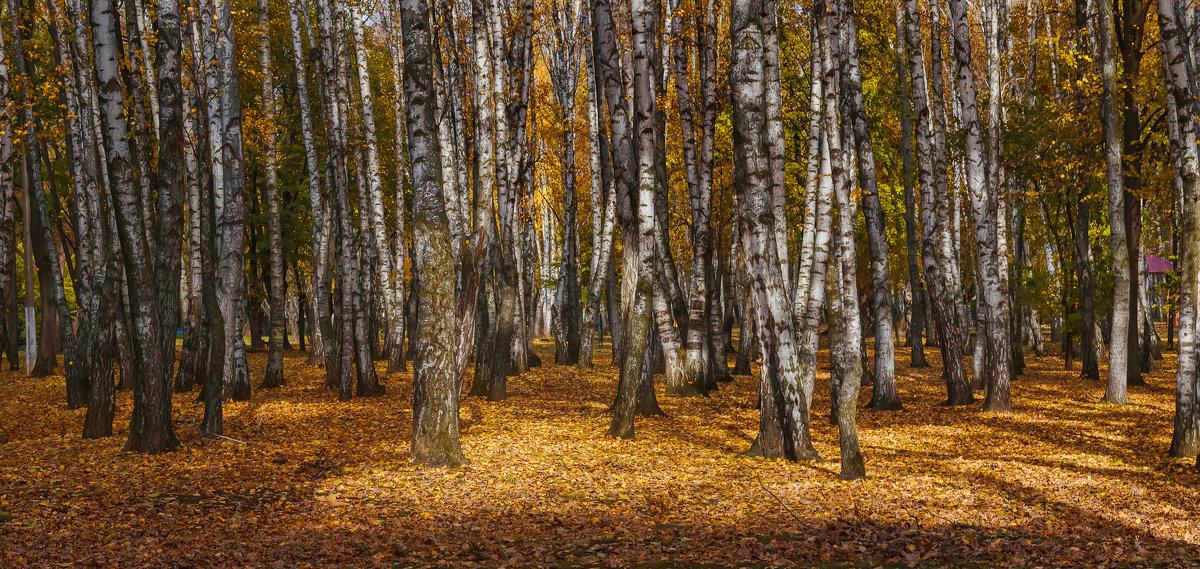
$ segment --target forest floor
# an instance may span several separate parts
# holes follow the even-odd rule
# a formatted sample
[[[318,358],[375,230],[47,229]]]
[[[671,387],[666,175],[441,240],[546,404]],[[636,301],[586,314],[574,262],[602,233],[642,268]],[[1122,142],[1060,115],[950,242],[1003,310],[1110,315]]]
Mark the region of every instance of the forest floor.
[[[1104,386],[1063,371],[1060,357],[1030,358],[1025,375],[1013,384],[1013,412],[983,415],[978,406],[945,409],[937,350],[926,349],[933,368],[909,370],[907,349],[898,349],[897,373],[904,411],[858,413],[868,479],[849,483],[840,481],[836,432],[828,423],[827,367],[821,370],[814,409],[814,444],[827,462],[802,464],[741,457],[757,433],[756,380],[740,376],[708,398],[659,399],[668,416],[637,419],[635,441],[605,438],[617,374],[607,365],[589,373],[550,364],[509,380],[509,398],[499,404],[466,397],[462,405],[462,445],[471,464],[450,471],[410,465],[411,373],[388,374],[386,396],[339,402],[301,352],[287,353],[285,388],[255,390],[252,400],[225,406],[227,440],[199,438],[200,407],[193,393],[174,397],[179,451],[150,457],[120,452],[127,434],[131,395],[121,391],[113,438],[81,440],[84,411],[65,408],[63,378],[28,379],[18,372],[0,372],[0,567],[304,567],[308,566],[587,567],[1037,567],[1041,566],[1200,567],[1200,475],[1190,461],[1166,457],[1173,415],[1173,353],[1147,376],[1149,386],[1133,388],[1125,408],[1099,404]],[[266,354],[251,353],[252,377],[261,378]],[[538,343],[545,361],[553,346]]]

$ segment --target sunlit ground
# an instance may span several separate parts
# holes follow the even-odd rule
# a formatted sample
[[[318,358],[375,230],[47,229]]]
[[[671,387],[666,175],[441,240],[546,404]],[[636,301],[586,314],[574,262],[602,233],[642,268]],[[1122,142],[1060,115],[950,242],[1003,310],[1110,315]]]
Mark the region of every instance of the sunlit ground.
[[[192,394],[175,395],[175,428],[183,446],[175,453],[149,457],[119,452],[127,433],[131,396],[120,392],[115,437],[89,442],[79,437],[85,411],[65,409],[63,378],[28,379],[18,372],[0,372],[0,508],[0,566],[234,567],[251,566],[643,567],[740,566],[1155,566],[1196,567],[1200,562],[1200,476],[1190,460],[1167,458],[1173,408],[1173,354],[1169,353],[1122,409],[1097,403],[1104,386],[1063,371],[1060,357],[1030,358],[1025,376],[1013,385],[1013,413],[981,414],[977,407],[945,408],[937,351],[926,349],[933,368],[910,371],[907,348],[896,350],[902,412],[859,411],[859,422],[869,479],[850,483],[838,480],[836,432],[828,423],[828,384],[818,383],[813,433],[824,463],[800,464],[740,457],[757,432],[756,381],[743,376],[706,399],[669,399],[659,396],[667,417],[637,418],[636,441],[614,441],[605,437],[616,379],[608,365],[586,372],[550,364],[509,380],[509,399],[498,404],[468,397],[462,407],[463,448],[471,463],[454,471],[410,466],[411,373],[386,376],[387,396],[342,402],[323,386],[322,370],[306,366],[304,353],[288,352],[285,388],[255,391],[252,401],[226,405],[226,441],[199,438],[202,409]],[[252,377],[260,381],[266,354],[250,353]],[[552,362],[552,345],[538,343],[544,361]],[[597,353],[597,363],[609,363],[607,350]]]

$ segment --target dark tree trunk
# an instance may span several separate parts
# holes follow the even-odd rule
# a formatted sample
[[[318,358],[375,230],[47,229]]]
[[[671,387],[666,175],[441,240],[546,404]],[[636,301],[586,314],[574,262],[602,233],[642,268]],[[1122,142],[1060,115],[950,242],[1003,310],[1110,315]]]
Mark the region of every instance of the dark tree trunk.
[[[906,255],[911,295],[911,321],[906,339],[911,350],[910,367],[915,368],[929,367],[924,352],[922,337],[926,327],[926,292],[921,280],[915,191],[916,185],[916,170],[913,157],[912,106],[911,88],[906,67],[905,42],[897,40],[897,70],[900,105],[901,145],[904,188]],[[897,38],[904,38],[904,18],[902,8],[897,5]]]
[[[108,0],[95,0],[92,4],[91,21],[95,55],[95,70],[98,87],[104,143],[111,186],[109,193],[115,207],[116,228],[120,239],[123,264],[128,284],[129,299],[128,312],[121,316],[128,319],[132,336],[130,342],[136,371],[123,368],[123,374],[132,371],[130,379],[134,389],[134,404],[126,450],[154,453],[173,449],[177,444],[171,421],[170,375],[164,372],[162,327],[156,300],[155,264],[149,242],[150,228],[145,225],[132,175],[133,163],[124,109],[120,78],[116,7]],[[181,186],[166,193],[183,190]]]

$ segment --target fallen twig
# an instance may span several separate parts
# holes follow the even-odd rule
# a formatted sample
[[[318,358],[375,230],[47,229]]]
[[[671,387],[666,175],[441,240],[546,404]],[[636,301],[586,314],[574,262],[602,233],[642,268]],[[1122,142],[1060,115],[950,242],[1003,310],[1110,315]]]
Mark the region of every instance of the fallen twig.
[[[247,445],[250,443],[222,435],[218,434],[214,434],[210,433],[208,436],[222,439],[227,440],[238,443],[243,445]]]
[[[782,499],[770,490],[763,484],[760,473],[756,470],[755,471],[756,479],[760,487],[769,495],[776,500],[793,519],[802,527],[808,529],[808,525],[798,517]]]

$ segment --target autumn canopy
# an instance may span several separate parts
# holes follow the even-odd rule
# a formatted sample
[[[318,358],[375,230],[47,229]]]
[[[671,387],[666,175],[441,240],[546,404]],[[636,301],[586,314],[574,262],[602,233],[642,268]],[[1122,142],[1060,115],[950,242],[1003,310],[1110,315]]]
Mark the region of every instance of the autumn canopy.
[[[1197,567],[1200,540],[1200,10],[1179,0],[0,0],[0,363],[0,562],[0,567],[33,567]]]

